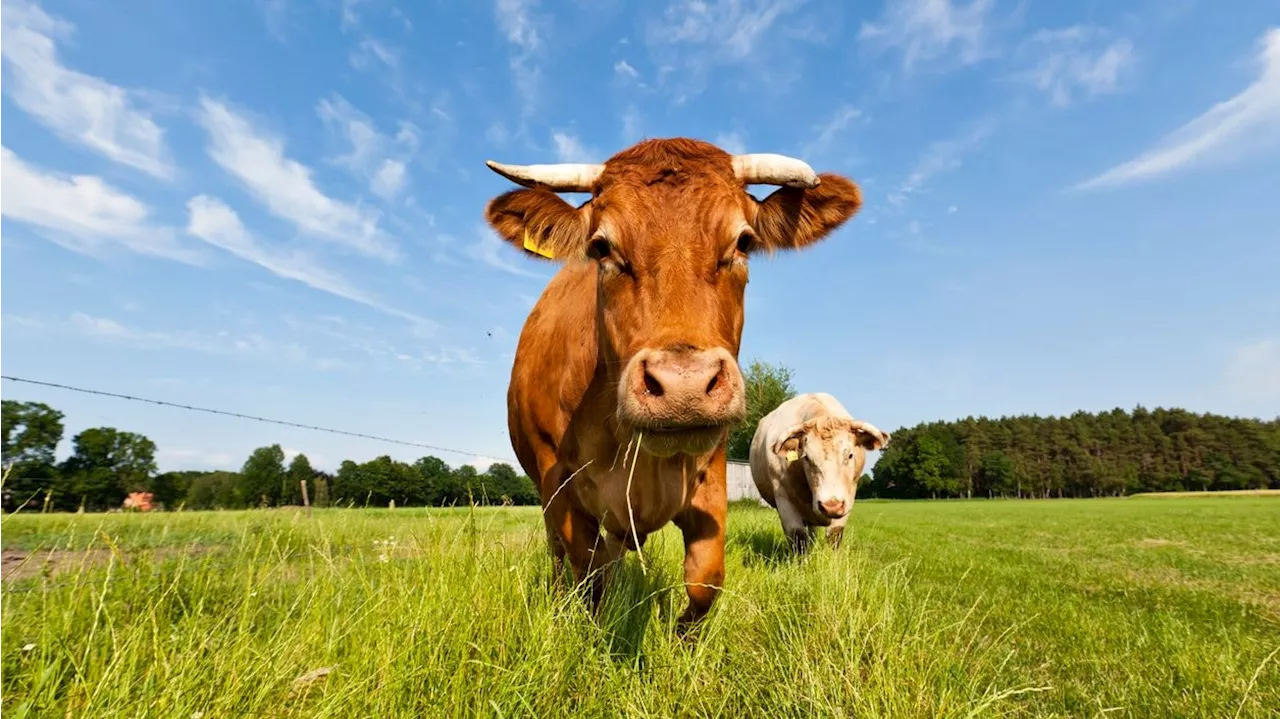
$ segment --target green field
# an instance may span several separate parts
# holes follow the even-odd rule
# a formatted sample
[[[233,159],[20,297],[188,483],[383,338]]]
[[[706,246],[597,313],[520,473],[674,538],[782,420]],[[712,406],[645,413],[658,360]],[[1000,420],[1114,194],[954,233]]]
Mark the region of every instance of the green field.
[[[841,551],[821,547],[800,561],[788,555],[774,513],[738,506],[730,512],[727,588],[697,643],[681,643],[672,628],[682,604],[679,533],[671,526],[646,544],[647,575],[631,554],[599,623],[587,617],[577,602],[552,590],[538,509],[324,510],[309,518],[294,510],[126,515],[21,515],[4,518],[3,716],[154,717],[651,716],[874,717],[1050,716],[1061,717],[1273,717],[1280,704],[1280,498],[1246,497],[1025,501],[859,502]]]

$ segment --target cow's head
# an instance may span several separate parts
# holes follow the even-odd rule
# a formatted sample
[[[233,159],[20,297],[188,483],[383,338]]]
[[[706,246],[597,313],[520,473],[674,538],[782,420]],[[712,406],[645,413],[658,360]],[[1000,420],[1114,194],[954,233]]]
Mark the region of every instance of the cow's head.
[[[748,258],[756,253],[798,249],[819,241],[850,218],[861,206],[860,190],[851,180],[832,174],[818,175],[802,161],[777,155],[731,155],[707,142],[679,138],[645,141],[620,152],[601,165],[572,164],[517,166],[487,163],[495,172],[525,187],[496,196],[486,207],[486,219],[502,238],[529,255],[557,262],[593,261],[598,267],[598,319],[601,353],[617,395],[619,432],[625,436],[641,432],[644,450],[657,455],[700,454],[715,448],[729,427],[745,415],[743,380],[736,361],[741,337]],[[751,183],[782,186],[761,202],[746,192]],[[590,193],[590,198],[577,208],[565,202],[556,192]]]
[[[791,463],[801,463],[813,500],[813,511],[832,520],[845,516],[852,509],[859,479],[865,465],[865,451],[883,449],[891,439],[889,434],[866,422],[836,417],[824,416],[793,426],[784,433],[772,449]]]

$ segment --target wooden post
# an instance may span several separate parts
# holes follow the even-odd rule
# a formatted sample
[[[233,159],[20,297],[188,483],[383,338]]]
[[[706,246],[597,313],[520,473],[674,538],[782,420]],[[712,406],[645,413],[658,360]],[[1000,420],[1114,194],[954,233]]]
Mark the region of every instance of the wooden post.
[[[308,494],[307,481],[304,479],[300,480],[302,496],[307,515],[309,518],[311,515],[311,507]]]

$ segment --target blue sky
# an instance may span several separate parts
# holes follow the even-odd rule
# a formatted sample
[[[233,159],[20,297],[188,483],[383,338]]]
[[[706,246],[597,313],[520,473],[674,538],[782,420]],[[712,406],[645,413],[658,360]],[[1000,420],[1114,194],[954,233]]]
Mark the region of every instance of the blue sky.
[[[643,137],[694,135],[733,151],[788,153],[860,182],[867,204],[854,220],[813,250],[753,262],[742,355],[790,365],[800,391],[831,391],[856,415],[888,430],[936,418],[1160,406],[1264,417],[1280,414],[1280,14],[1271,0],[1220,3],[1187,0],[1051,3],[928,0],[705,2],[438,2],[246,0],[178,3],[3,0],[3,371],[8,374],[440,445],[507,460],[505,392],[516,335],[553,269],[500,246],[481,220],[484,202],[511,186],[483,162],[599,161]],[[345,458],[417,457],[418,449],[4,382],[4,398],[44,400],[66,412],[67,435],[102,424],[145,433],[158,443],[161,468],[238,467],[252,448],[275,441],[329,469]],[[469,457],[437,452],[454,465]]]

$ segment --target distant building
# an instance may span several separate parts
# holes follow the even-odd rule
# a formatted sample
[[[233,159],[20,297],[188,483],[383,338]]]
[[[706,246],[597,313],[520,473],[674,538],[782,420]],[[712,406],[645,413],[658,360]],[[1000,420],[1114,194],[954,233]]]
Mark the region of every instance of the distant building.
[[[737,500],[752,499],[765,506],[765,503],[754,483],[748,462],[729,460],[727,464],[727,497],[730,502]]]
[[[130,492],[123,502],[123,508],[146,512],[154,510],[153,499],[153,494],[150,492]]]

